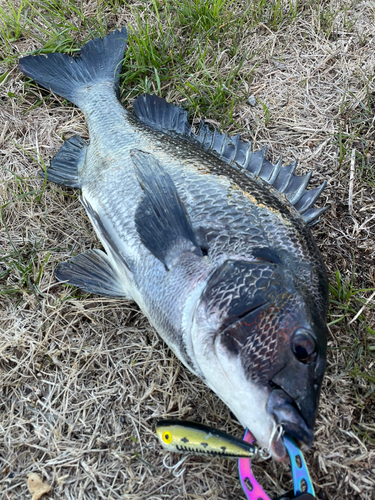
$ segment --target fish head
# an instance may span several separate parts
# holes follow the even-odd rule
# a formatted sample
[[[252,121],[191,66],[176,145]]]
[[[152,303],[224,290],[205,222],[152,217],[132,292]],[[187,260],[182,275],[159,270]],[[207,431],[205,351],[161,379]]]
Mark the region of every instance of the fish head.
[[[310,448],[313,440],[313,428],[317,412],[320,389],[325,369],[326,353],[326,295],[325,270],[315,277],[310,265],[301,265],[296,273],[282,263],[227,260],[215,270],[209,279],[196,307],[191,336],[195,357],[206,382],[229,407],[243,425],[252,432],[260,445],[269,448],[274,458],[281,460],[287,455],[281,437],[280,429],[295,439],[303,450]]]

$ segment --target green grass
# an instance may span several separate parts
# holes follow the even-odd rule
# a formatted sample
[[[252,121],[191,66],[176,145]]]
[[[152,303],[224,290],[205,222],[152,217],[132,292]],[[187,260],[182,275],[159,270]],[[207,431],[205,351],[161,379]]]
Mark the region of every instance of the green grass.
[[[347,162],[353,148],[356,148],[356,161],[360,163],[360,170],[362,178],[374,187],[374,178],[373,159],[375,152],[373,137],[373,132],[375,112],[375,94],[369,90],[374,78],[373,74],[364,80],[366,92],[365,98],[361,99],[349,91],[343,96],[340,111],[340,125],[338,134],[336,136],[336,143],[338,144],[340,152],[339,159],[339,168]]]
[[[99,36],[106,34],[108,28],[102,10],[98,9],[97,15],[89,18],[84,15],[81,6],[73,0],[65,0],[61,2],[54,0],[42,0],[38,2],[33,2],[29,0],[22,0],[16,3],[12,0],[5,0],[0,6],[0,38],[2,49],[0,53],[4,63],[9,64],[14,63],[20,55],[15,48],[14,43],[20,40],[25,36],[34,40],[40,48],[36,53],[65,52],[73,52],[79,48],[75,39],[82,29],[88,30],[90,34],[87,39],[91,39],[92,35]]]
[[[136,20],[135,25],[129,26],[129,44],[124,63],[122,90],[127,97],[133,97],[143,92],[154,91],[161,94],[166,82],[178,89],[186,98],[192,110],[196,112],[222,118],[224,105],[230,111],[241,96],[241,79],[240,72],[243,62],[249,54],[240,53],[233,43],[229,54],[234,61],[233,68],[217,82],[216,77],[221,74],[222,66],[219,62],[211,67],[216,51],[215,45],[226,39],[229,24],[233,33],[233,41],[239,38],[241,28],[248,19],[249,10],[233,15],[230,10],[231,2],[225,2],[221,0],[167,3],[165,8],[155,0],[133,10]],[[16,9],[11,1],[6,1],[0,8],[0,38],[3,48],[1,54],[4,65],[13,66],[20,56],[13,44],[26,36],[35,40],[38,49],[32,54],[60,51],[74,54],[87,39],[105,35],[109,29],[105,20],[120,7],[120,2],[100,2],[95,16],[88,18],[84,16],[81,8],[72,0],[62,2],[43,0],[38,3],[22,0]],[[90,33],[86,39],[78,38],[82,31]],[[0,78],[6,78],[7,71]],[[75,19],[72,23],[72,13]]]
[[[283,25],[291,23],[310,10],[314,10],[317,21],[317,30],[330,35],[337,18],[341,19],[339,26],[353,27],[355,22],[346,18],[347,5],[343,5],[333,12],[322,2],[312,4],[310,0],[303,2],[297,0],[281,1],[256,0],[240,6],[235,1],[213,0],[171,0],[163,3],[156,0],[140,3],[135,6],[119,0],[98,1],[95,14],[89,17],[85,16],[81,3],[74,0],[42,0],[38,2],[6,0],[0,7],[0,39],[2,47],[0,54],[4,64],[12,67],[20,55],[13,45],[24,37],[34,39],[37,49],[34,53],[66,52],[74,54],[85,41],[96,36],[103,36],[109,31],[108,20],[124,7],[131,9],[137,22],[129,27],[129,44],[124,63],[121,88],[124,96],[129,99],[143,92],[165,93],[166,89],[173,88],[183,96],[190,111],[195,114],[209,116],[222,122],[223,126],[236,125],[233,119],[233,110],[236,104],[246,98],[241,78],[246,77],[248,81],[257,64],[251,65],[251,59],[257,55],[243,49],[244,34],[248,37],[253,36],[257,27],[263,26],[271,31],[276,31]],[[225,50],[226,57],[217,60],[217,46]],[[266,126],[271,120],[267,106],[261,103],[264,109]],[[7,76],[6,72],[0,75],[0,81]],[[82,39],[81,32],[88,33],[87,37]],[[243,71],[243,64],[246,59],[246,71]],[[230,65],[230,70],[224,67]]]
[[[241,71],[244,61],[251,59],[251,54],[234,45],[227,50],[233,62],[229,70],[225,70],[226,60],[216,60],[216,44],[227,36],[227,29],[231,24],[234,38],[239,35],[239,30],[246,19],[246,12],[235,15],[227,12],[228,6],[221,2],[172,2],[160,13],[160,5],[154,1],[151,6],[134,12],[137,24],[129,27],[129,44],[124,63],[124,71],[121,90],[127,99],[144,92],[154,92],[161,95],[166,87],[176,89],[186,100],[185,107],[189,108],[191,112],[224,120],[224,124],[233,122],[232,115],[233,107],[244,97],[241,88]],[[232,24],[234,17],[237,24]]]
[[[329,321],[328,327],[339,324],[341,327],[341,331],[346,333],[351,340],[349,344],[344,341],[340,343],[340,349],[346,354],[347,369],[355,380],[357,377],[366,379],[370,381],[372,385],[366,394],[360,396],[365,399],[375,391],[375,373],[371,361],[375,360],[375,332],[374,325],[369,323],[369,318],[375,318],[375,302],[373,294],[375,288],[359,289],[355,287],[355,268],[350,279],[345,279],[338,269],[335,273],[335,281],[332,280],[329,286],[331,292]]]
[[[359,310],[366,301],[364,294],[375,290],[375,288],[363,289],[355,289],[354,282],[355,271],[354,269],[350,280],[345,280],[338,269],[335,274],[336,281],[330,283],[331,302],[341,313],[338,318],[332,320],[329,324],[329,326],[347,319],[348,321],[357,314]],[[360,321],[364,319],[363,316],[359,316]]]

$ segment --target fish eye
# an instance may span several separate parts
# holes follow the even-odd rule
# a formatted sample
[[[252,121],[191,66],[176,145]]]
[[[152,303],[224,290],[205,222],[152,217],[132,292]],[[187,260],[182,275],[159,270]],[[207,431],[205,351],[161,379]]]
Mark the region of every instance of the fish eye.
[[[172,440],[172,436],[170,432],[169,431],[165,431],[162,435],[162,438],[165,443],[170,444]]]
[[[298,330],[294,335],[292,342],[293,353],[300,362],[305,363],[309,363],[315,360],[317,356],[317,347],[316,342],[312,335],[308,331],[302,330]]]

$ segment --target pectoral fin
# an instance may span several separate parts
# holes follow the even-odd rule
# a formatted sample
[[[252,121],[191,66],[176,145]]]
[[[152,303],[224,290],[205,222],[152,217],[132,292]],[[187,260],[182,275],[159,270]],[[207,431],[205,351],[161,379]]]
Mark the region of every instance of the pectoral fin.
[[[198,244],[188,215],[171,176],[166,172],[153,155],[134,149],[131,153],[135,169],[140,185],[144,192],[144,196],[138,207],[135,217],[135,221],[141,240],[145,247],[169,269],[173,260],[182,253],[187,252],[202,256],[202,251]]]
[[[66,262],[60,263],[55,270],[55,275],[58,280],[67,282],[70,285],[76,286],[87,292],[101,295],[131,299],[131,297],[127,289],[126,282],[112,265],[105,253],[99,250],[95,249],[76,256]]]

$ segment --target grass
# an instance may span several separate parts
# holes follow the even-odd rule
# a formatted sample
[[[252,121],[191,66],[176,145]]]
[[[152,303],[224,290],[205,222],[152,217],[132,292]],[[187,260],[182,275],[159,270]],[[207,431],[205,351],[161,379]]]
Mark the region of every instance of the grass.
[[[372,83],[374,79],[372,75],[368,80],[364,79],[365,86],[360,96],[355,95],[352,91],[343,96],[342,104],[340,108],[340,129],[337,138],[340,149],[340,157],[339,164],[341,165],[349,151],[355,146],[359,151],[360,159],[364,160],[372,154],[374,154],[373,138],[375,110],[375,98],[374,94],[371,90]]]
[[[186,100],[185,106],[193,113],[200,114],[233,122],[233,118],[229,110],[229,120],[222,111],[226,109],[232,110],[243,96],[241,89],[241,69],[249,51],[242,52],[238,49],[230,49],[229,53],[233,63],[229,72],[222,71],[228,60],[213,58],[215,52],[214,45],[220,41],[220,30],[224,30],[230,24],[232,16],[224,8],[225,3],[196,1],[191,3],[176,3],[162,11],[158,2],[153,2],[151,7],[135,12],[136,25],[130,27],[129,47],[124,63],[125,72],[121,88],[127,99],[134,97],[140,93],[152,91],[160,95],[166,87],[172,87],[180,92]],[[186,38],[181,42],[181,33],[184,33],[186,26],[194,26]],[[239,28],[244,14],[236,16]],[[176,12],[178,25],[176,26]]]
[[[354,379],[361,377],[372,382],[360,399],[364,401],[374,393],[375,389],[375,372],[372,368],[375,360],[375,331],[372,327],[375,314],[374,288],[366,289],[357,289],[354,284],[355,282],[355,268],[353,268],[352,276],[349,280],[344,278],[338,269],[335,273],[336,280],[330,284],[331,299],[330,318],[329,326],[344,323],[344,327],[350,335],[350,341],[346,346],[343,341],[340,345],[340,349],[346,354],[346,366],[348,371]]]
[[[365,297],[362,295],[368,292],[372,292],[374,289],[357,289],[354,287],[355,269],[353,269],[353,273],[349,282],[341,275],[340,271],[337,270],[335,274],[336,279],[336,283],[330,284],[331,300],[331,304],[342,310],[342,315],[328,324],[331,325],[339,322],[351,316],[351,315],[356,316],[358,311],[366,301]],[[359,319],[363,319],[360,315]]]
[[[189,374],[163,345],[134,304],[95,297],[55,283],[53,267],[73,254],[99,246],[74,191],[49,184],[37,175],[60,146],[63,138],[76,134],[88,138],[83,115],[67,101],[52,95],[18,73],[16,62],[21,55],[59,51],[75,54],[84,42],[126,24],[130,40],[121,75],[121,98],[127,109],[138,94],[151,91],[187,108],[193,125],[203,116],[213,125],[253,141],[256,150],[267,144],[273,161],[282,153],[288,162],[300,158],[299,173],[313,169],[315,182],[329,181],[325,196],[331,208],[313,231],[327,265],[330,280],[329,353],[313,452],[306,455],[319,496],[337,500],[344,498],[371,500],[374,488],[370,465],[375,453],[375,432],[373,423],[375,376],[375,276],[374,272],[375,238],[375,163],[374,134],[375,93],[373,53],[375,14],[371,6],[358,1],[262,0],[244,2],[216,0],[112,1],[5,0],[0,6],[0,152],[2,156],[0,186],[0,295],[2,299],[0,330],[0,435],[0,492],[11,499],[26,495],[26,473],[37,471],[53,485],[55,498],[210,498],[215,499],[242,498],[234,462],[189,458],[185,465],[189,472],[177,480],[163,468],[161,451],[155,441],[152,422],[161,416],[199,420],[241,436],[241,429],[226,407],[197,379]],[[291,486],[287,466],[263,462],[255,468],[261,483],[275,496]],[[355,159],[353,186],[349,188],[352,151]],[[348,189],[353,191],[353,213],[348,210]],[[255,105],[249,105],[249,97],[254,95]]]

